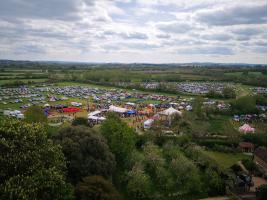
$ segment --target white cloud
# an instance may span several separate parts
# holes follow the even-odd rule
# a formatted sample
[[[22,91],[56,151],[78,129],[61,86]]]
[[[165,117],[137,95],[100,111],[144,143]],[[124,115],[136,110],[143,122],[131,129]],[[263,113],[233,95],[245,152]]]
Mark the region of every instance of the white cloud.
[[[266,49],[267,37],[267,3],[261,0],[238,0],[234,1],[226,0],[109,0],[19,0],[0,1],[0,59],[21,59],[68,60],[102,62],[110,61],[115,62],[185,62],[202,61],[267,63]]]

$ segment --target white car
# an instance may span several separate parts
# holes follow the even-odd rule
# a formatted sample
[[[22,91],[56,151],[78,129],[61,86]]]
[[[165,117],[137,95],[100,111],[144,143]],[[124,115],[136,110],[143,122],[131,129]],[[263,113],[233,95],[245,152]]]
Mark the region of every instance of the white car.
[[[82,103],[75,102],[71,102],[71,105],[77,107],[83,106],[82,105]]]

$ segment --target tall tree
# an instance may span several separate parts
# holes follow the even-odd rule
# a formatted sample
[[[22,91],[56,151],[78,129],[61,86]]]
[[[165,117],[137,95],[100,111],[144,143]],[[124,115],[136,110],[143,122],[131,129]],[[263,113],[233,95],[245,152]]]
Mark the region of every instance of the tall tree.
[[[28,123],[11,120],[7,121],[0,121],[0,199],[9,199],[34,200],[41,199],[39,200],[56,199],[54,200],[63,199],[72,199],[72,188],[65,181],[65,174],[64,172],[66,168],[64,160],[64,156],[59,146],[53,144],[51,140],[47,139],[45,129],[39,124],[28,124]]]
[[[92,177],[87,177],[77,184],[76,188],[76,192],[77,200],[120,200],[121,198],[120,194],[118,192],[112,184],[112,183],[105,179],[101,176],[90,176]]]
[[[101,129],[101,133],[106,137],[108,141],[108,145],[109,145],[113,153],[115,154],[117,162],[122,165],[126,164],[130,158],[134,148],[135,148],[135,133],[133,129],[129,127],[126,123],[121,120],[117,114],[111,113],[110,115],[109,113],[107,120],[102,124]]]
[[[204,101],[202,97],[198,96],[199,97],[196,97],[193,103],[193,111],[198,118],[203,118],[203,101]]]
[[[193,163],[193,162],[186,158],[182,153],[178,153],[172,160],[170,164],[170,167],[174,175],[175,183],[175,190],[177,191],[178,190],[182,196],[188,196],[195,197],[201,194],[202,194],[202,187],[198,169]]]
[[[27,122],[34,123],[38,123],[38,122],[42,123],[46,123],[47,121],[47,117],[45,115],[44,111],[41,107],[37,106],[32,106],[28,108],[25,113],[25,119]]]
[[[238,99],[231,102],[231,106],[232,110],[235,114],[249,114],[257,112],[256,105],[256,99],[254,97],[250,96],[243,96]]]
[[[127,186],[127,190],[128,198],[130,199],[139,200],[144,199],[148,200],[149,199],[153,199],[152,196],[152,184],[150,176],[147,174],[145,172],[141,163],[136,163],[130,172],[128,173],[129,179]]]
[[[85,126],[70,126],[62,128],[59,132],[59,134],[54,137],[55,141],[62,146],[63,151],[67,161],[68,176],[72,183],[76,183],[80,181],[85,177],[94,175],[98,175],[106,177],[110,177],[115,169],[116,164],[114,156],[111,152],[108,146],[104,137],[93,129],[89,128]]]

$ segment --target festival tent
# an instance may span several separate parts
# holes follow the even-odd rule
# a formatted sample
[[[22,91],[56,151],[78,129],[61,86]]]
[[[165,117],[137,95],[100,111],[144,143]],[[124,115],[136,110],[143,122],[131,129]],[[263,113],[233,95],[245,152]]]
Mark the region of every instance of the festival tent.
[[[148,107],[154,108],[156,106],[153,104],[149,104]]]
[[[63,108],[64,113],[65,112],[72,113],[78,112],[81,110],[78,108],[73,107],[69,107],[67,108]]]
[[[239,127],[239,131],[245,133],[254,133],[255,132],[255,128],[253,128],[249,125],[247,124],[242,125],[244,126]]]
[[[142,115],[148,114],[152,114],[153,113],[153,109],[149,108],[145,108],[145,109],[137,112]]]
[[[90,116],[88,118],[89,120],[102,121],[106,120],[106,118],[104,117]]]
[[[87,115],[89,116],[93,116],[97,115],[101,113],[101,111],[97,111],[99,110],[92,112]]]
[[[113,112],[122,113],[126,113],[128,110],[125,108],[117,107],[112,105],[109,107],[109,111]]]
[[[191,105],[187,105],[186,108],[187,111],[192,111],[192,109],[193,109]]]
[[[137,105],[136,104],[131,102],[127,102],[126,105],[133,106]]]
[[[50,97],[49,101],[52,102],[56,101],[56,99],[53,95],[52,97]]]
[[[154,121],[154,119],[149,119],[145,121],[144,124],[144,129],[149,129]]]
[[[185,108],[183,106],[179,106],[178,108],[179,110],[183,110]]]
[[[159,113],[159,114],[167,116],[171,116],[175,114],[177,114],[181,116],[182,114],[183,113],[177,110],[172,107],[171,107],[167,109]]]
[[[130,110],[126,112],[128,113],[126,114],[131,115],[136,114],[136,111],[134,110]]]

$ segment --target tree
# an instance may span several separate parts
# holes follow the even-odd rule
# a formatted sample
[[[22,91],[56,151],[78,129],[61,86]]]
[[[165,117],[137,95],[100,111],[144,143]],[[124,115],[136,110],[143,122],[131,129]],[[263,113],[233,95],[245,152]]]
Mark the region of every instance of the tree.
[[[25,113],[25,119],[27,122],[34,123],[38,123],[38,122],[42,123],[46,123],[47,121],[47,117],[46,117],[44,112],[42,108],[38,106],[32,106],[28,108]]]
[[[217,92],[213,89],[211,90],[205,95],[209,98],[222,98],[223,96],[221,93]]]
[[[80,117],[75,118],[72,122],[72,125],[75,126],[81,125],[88,126],[89,126],[88,120],[86,118]]]
[[[236,94],[234,88],[230,87],[225,87],[223,90],[223,94],[224,98],[230,99],[231,98],[236,98]]]
[[[193,111],[198,118],[203,118],[203,98],[199,96],[197,97],[196,97],[193,103]]]
[[[131,128],[124,122],[119,118],[119,116],[111,112],[108,116],[107,120],[102,124],[101,129],[101,133],[107,138],[109,147],[110,147],[112,152],[115,154],[117,162],[121,166],[126,164],[130,158],[133,150],[135,147],[135,133],[133,129]]]
[[[233,112],[237,114],[246,114],[253,113],[257,112],[256,107],[256,99],[251,96],[243,96],[245,97],[240,97],[240,98],[231,102],[231,107]]]
[[[135,165],[129,173],[128,172],[129,180],[127,186],[127,192],[129,199],[139,200],[142,199],[153,199],[151,193],[152,195],[152,183],[149,175],[147,175],[143,169],[143,168],[142,164],[138,163],[135,164]]]
[[[65,176],[64,172],[66,168],[64,160],[64,156],[59,146],[53,144],[51,140],[47,139],[46,133],[44,127],[39,124],[30,124],[20,121],[11,120],[7,121],[0,121],[0,199],[11,199],[32,200],[41,199],[39,200],[54,199],[56,200],[61,199],[72,199],[72,189],[70,185],[65,182]]]
[[[114,156],[111,152],[104,137],[93,129],[83,126],[69,126],[63,128],[59,130],[59,134],[54,137],[55,141],[62,146],[63,152],[67,160],[68,176],[72,183],[76,183],[82,180],[82,178],[87,176],[98,175],[103,176],[107,178],[111,176],[115,168],[116,164]]]
[[[193,162],[189,160],[184,156],[183,157],[182,153],[177,153],[175,157],[171,160],[170,167],[174,175],[175,182],[175,186],[174,191],[178,190],[181,195],[184,196],[193,196],[195,197],[201,194],[202,194],[202,187],[198,169],[197,168],[193,163]]]
[[[151,144],[147,144],[144,148],[145,161],[147,165],[147,168],[150,174],[153,174],[151,175],[155,176],[156,170],[159,167],[163,167],[165,163],[165,161],[161,154],[160,150],[157,145]]]
[[[267,195],[267,185],[265,184],[266,185],[262,185],[257,188],[256,195],[256,199],[259,200],[265,200]]]
[[[77,200],[120,200],[121,198],[120,194],[118,192],[112,184],[112,183],[108,181],[101,176],[93,176],[89,177],[83,178],[83,180],[77,184],[76,188],[76,192]]]
[[[218,173],[214,170],[210,168],[207,168],[205,171],[204,175],[205,183],[205,188],[207,188],[207,192],[209,196],[214,196],[223,195],[225,192],[225,186],[222,179],[221,178]]]
[[[256,104],[259,105],[267,106],[267,95],[265,94],[266,95],[259,94],[257,95],[254,96],[254,97],[256,100]]]

